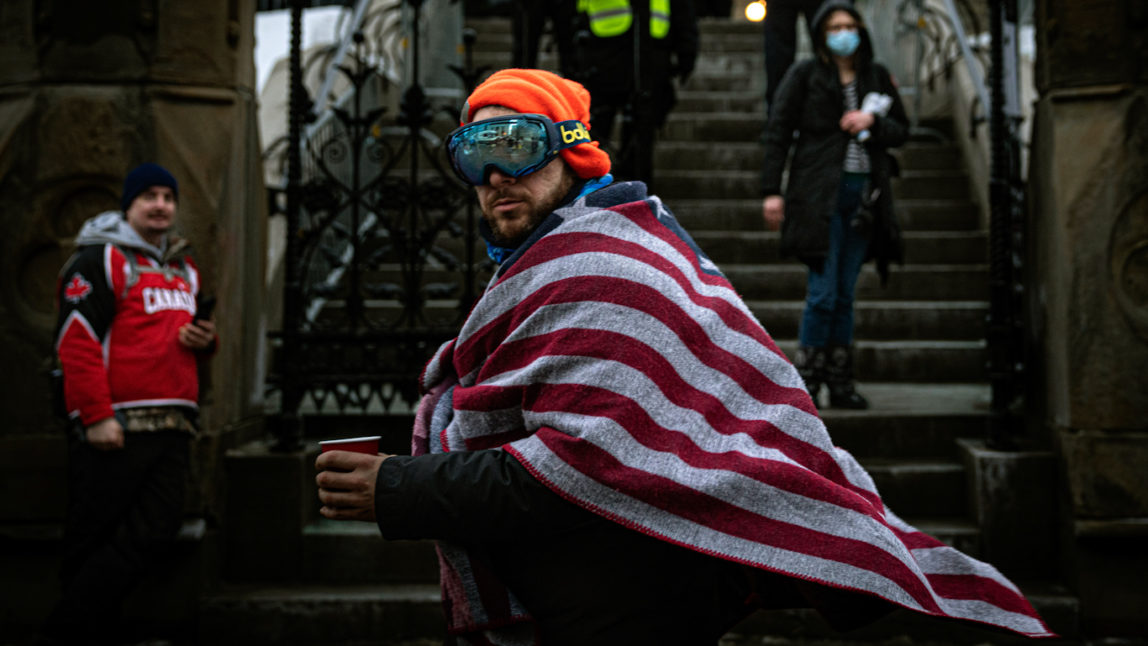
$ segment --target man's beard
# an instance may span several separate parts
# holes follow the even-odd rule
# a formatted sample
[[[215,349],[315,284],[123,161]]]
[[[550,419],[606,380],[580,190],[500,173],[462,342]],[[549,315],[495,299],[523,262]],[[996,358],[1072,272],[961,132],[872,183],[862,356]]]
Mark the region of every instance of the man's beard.
[[[539,209],[531,211],[527,214],[526,226],[517,235],[511,236],[503,231],[504,223],[496,217],[483,215],[491,230],[493,242],[502,247],[513,249],[521,245],[538,227],[541,223],[558,205],[557,198],[552,205],[544,205]]]
[[[526,220],[526,226],[516,235],[512,236],[502,230],[504,223],[496,217],[484,214],[484,218],[491,229],[493,241],[500,246],[512,249],[516,248],[526,241],[549,215],[561,205],[573,185],[573,181],[564,178],[560,185],[532,210],[527,213]],[[515,195],[512,189],[504,193],[498,193],[492,197],[491,204],[499,199]]]

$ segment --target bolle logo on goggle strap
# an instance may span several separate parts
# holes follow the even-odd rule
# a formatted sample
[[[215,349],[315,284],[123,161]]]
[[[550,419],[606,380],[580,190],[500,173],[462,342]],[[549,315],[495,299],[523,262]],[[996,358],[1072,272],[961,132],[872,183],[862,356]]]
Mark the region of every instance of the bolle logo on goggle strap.
[[[564,144],[575,144],[583,141],[590,142],[591,138],[585,125],[579,121],[566,121],[559,124],[557,124]]]

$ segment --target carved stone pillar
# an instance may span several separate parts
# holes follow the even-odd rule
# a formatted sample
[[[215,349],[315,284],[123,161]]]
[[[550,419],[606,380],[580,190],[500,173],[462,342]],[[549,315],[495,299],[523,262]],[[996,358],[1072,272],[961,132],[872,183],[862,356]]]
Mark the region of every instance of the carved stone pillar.
[[[1148,606],[1148,592],[1137,573],[1148,571],[1148,444],[1148,204],[1148,4],[1140,0],[1038,0],[1037,5],[1037,81],[1039,89],[1030,169],[1030,321],[1034,345],[1032,402],[1043,408],[1041,422],[1058,450],[1062,464],[1065,541],[1069,577],[1080,597],[1082,630],[1093,635],[1145,635],[1148,624],[1140,609]]]
[[[193,243],[205,290],[218,296],[216,315],[222,343],[202,384],[205,393],[204,432],[197,445],[200,482],[212,483],[220,446],[241,429],[256,426],[261,415],[261,361],[264,330],[265,209],[254,93],[253,34],[254,0],[200,0],[192,3],[154,0],[6,0],[0,4],[0,197],[0,273],[0,408],[5,414],[0,429],[0,485],[0,496],[0,521],[51,519],[62,515],[63,460],[61,423],[51,416],[45,370],[53,360],[54,290],[57,272],[73,250],[72,240],[83,220],[103,210],[117,208],[124,174],[140,162],[155,161],[170,169],[181,183],[176,228]],[[15,500],[15,491],[39,491],[38,500]],[[208,483],[198,493],[203,505],[209,505],[213,494]]]

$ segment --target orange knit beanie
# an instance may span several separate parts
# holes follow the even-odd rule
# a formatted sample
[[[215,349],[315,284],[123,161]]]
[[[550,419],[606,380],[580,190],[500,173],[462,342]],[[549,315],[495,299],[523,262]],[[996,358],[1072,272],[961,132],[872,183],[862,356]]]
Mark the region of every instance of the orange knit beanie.
[[[472,92],[463,108],[461,125],[470,122],[475,112],[484,107],[498,105],[518,112],[544,115],[556,123],[567,120],[579,120],[589,129],[590,94],[582,85],[546,71],[531,69],[503,69],[491,75]],[[597,178],[608,173],[611,165],[609,155],[600,149],[597,140],[560,151],[562,157],[581,179]]]

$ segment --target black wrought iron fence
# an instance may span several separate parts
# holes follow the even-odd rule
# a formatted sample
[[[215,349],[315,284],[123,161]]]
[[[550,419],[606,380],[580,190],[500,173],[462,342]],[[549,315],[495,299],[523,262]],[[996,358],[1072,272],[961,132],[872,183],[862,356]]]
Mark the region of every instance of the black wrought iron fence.
[[[325,97],[330,108],[317,115],[301,81],[306,64],[297,50],[299,7],[293,8],[290,121],[286,142],[272,149],[284,156],[287,181],[271,202],[284,208],[287,219],[283,329],[271,334],[276,355],[268,381],[271,396],[279,400],[276,430],[279,448],[295,448],[302,435],[302,417],[308,412],[386,413],[409,409],[415,403],[417,376],[432,352],[454,334],[492,268],[477,248],[476,210],[471,192],[457,182],[446,166],[439,135],[432,127],[435,110],[419,82],[419,28],[423,1],[405,0],[417,27],[400,36],[403,22],[381,13],[366,19],[354,33],[338,68],[348,91]],[[381,101],[393,87],[386,71],[398,68],[390,44],[409,37],[412,75],[397,112],[388,110]],[[471,68],[455,70],[468,84],[478,77]],[[458,106],[439,106],[455,115]],[[329,48],[316,54],[331,60]]]

